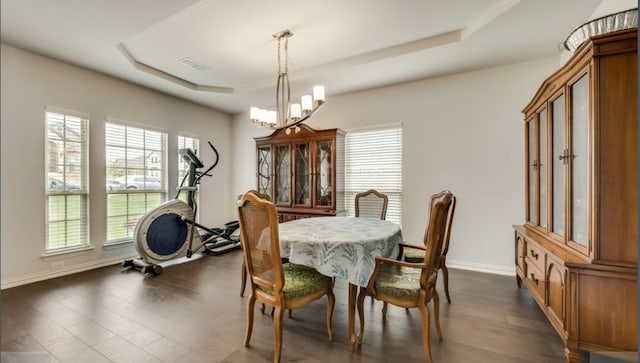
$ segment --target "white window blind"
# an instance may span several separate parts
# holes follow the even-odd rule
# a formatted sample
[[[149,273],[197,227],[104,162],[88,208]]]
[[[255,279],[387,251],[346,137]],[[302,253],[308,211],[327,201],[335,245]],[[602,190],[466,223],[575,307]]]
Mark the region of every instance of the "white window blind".
[[[345,194],[346,200],[347,214],[351,216],[355,215],[354,200],[356,194],[370,189],[374,189],[389,196],[386,219],[401,224],[402,216],[402,126],[397,126],[348,132],[345,141]]]
[[[192,149],[199,157],[199,139],[193,137],[178,135],[178,150],[183,149]],[[182,156],[178,155],[178,183],[180,183],[188,172],[189,170],[189,163],[185,161]],[[186,202],[187,202],[187,193],[181,192],[178,198]],[[195,193],[196,204],[198,201],[199,193]],[[185,186],[188,181],[189,180],[185,180]]]
[[[45,163],[46,172],[45,193],[47,201],[46,208],[46,239],[45,248],[47,252],[89,245],[88,220],[89,220],[88,175],[88,117],[56,112],[45,112],[47,132]]]
[[[107,243],[111,243],[130,240],[133,236],[133,231],[138,220],[145,212],[166,200],[167,193],[166,170],[167,161],[166,154],[167,135],[163,132],[112,122],[105,122],[107,213]]]

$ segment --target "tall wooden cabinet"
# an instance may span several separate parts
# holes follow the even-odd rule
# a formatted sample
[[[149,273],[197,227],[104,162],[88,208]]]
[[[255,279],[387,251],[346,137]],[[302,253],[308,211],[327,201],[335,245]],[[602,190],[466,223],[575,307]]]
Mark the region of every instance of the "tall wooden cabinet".
[[[344,212],[344,131],[337,129],[315,130],[304,124],[300,124],[297,132],[293,129],[280,129],[265,137],[255,138],[257,154],[257,191],[271,196],[277,208],[280,222],[315,216],[333,216]]]
[[[526,194],[526,220],[524,225],[515,226],[515,260],[518,286],[526,285],[566,345],[565,356],[567,362],[583,362],[590,351],[612,350],[637,351],[637,325],[638,187],[637,28],[594,37],[584,43],[564,66],[545,80],[523,112],[525,116]]]

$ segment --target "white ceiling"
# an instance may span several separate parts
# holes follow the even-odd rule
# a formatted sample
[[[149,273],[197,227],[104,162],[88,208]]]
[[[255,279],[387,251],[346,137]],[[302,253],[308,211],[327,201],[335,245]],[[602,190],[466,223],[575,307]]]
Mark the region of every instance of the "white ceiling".
[[[243,0],[1,0],[1,39],[4,43],[110,75],[229,113],[244,112],[250,106],[273,107],[275,103],[275,83],[277,75],[277,43],[272,34],[288,28],[295,34],[289,41],[289,74],[292,96],[296,98],[310,91],[314,84],[325,85],[328,103],[332,95],[560,54],[559,46],[570,32],[589,18],[603,0],[323,0],[319,1],[279,0],[269,1]],[[199,70],[181,63],[184,58],[200,64],[205,70]]]

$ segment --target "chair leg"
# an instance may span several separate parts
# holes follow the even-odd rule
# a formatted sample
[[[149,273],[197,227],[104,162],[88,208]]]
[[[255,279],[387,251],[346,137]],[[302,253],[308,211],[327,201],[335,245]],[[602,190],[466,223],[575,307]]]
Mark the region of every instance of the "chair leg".
[[[241,287],[240,296],[243,297],[246,285],[247,276],[247,272],[246,267],[244,262],[244,260],[242,264],[241,277]]]
[[[333,342],[334,333],[332,327],[332,317],[334,309],[335,303],[335,296],[332,290],[329,290],[327,294],[328,303],[327,310],[327,323],[326,321],[329,340]]]
[[[280,362],[282,346],[282,335],[283,337],[282,330],[283,310],[281,306],[275,306],[274,309],[274,317],[273,321],[274,327],[274,363],[278,363]]]
[[[250,341],[252,333],[254,314],[255,302],[256,300],[252,293],[248,302],[247,306],[248,310],[248,314],[247,329],[245,339],[245,346],[249,346]]]
[[[422,317],[422,324],[423,346],[424,352],[427,363],[433,363],[430,347],[430,315],[428,307],[426,303],[423,304],[418,304],[418,309],[420,310]]]
[[[445,292],[448,303],[451,304],[451,299],[449,293],[448,280],[449,275],[448,274],[448,269],[445,263],[444,256],[440,264],[440,268],[442,269],[443,275],[443,279]]]
[[[364,331],[364,301],[367,295],[366,296],[366,291],[364,288],[360,288],[361,290],[357,297],[357,307],[359,318],[359,323],[360,329],[359,333],[356,338],[356,342],[359,344],[362,344],[363,335]]]
[[[388,306],[388,303],[387,302],[383,302],[382,315],[383,319],[386,319],[387,310]]]
[[[439,295],[434,291],[433,301],[434,305],[434,315],[436,331],[438,336],[439,340],[443,340],[443,337],[440,325],[439,316]]]

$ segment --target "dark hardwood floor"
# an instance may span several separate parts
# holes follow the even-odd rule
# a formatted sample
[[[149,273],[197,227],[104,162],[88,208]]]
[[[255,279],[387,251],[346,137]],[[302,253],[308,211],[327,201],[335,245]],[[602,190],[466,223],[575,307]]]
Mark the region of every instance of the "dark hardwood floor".
[[[199,259],[165,268],[163,275],[148,278],[135,271],[123,271],[118,265],[4,290],[1,294],[1,351],[8,357],[21,355],[12,352],[46,352],[52,362],[226,362],[270,362],[273,358],[273,333],[270,315],[256,313],[251,347],[244,347],[247,296],[239,297],[241,251],[237,250],[220,256],[205,256]],[[444,338],[439,343],[432,323],[431,344],[435,363],[479,362],[504,363],[536,362],[563,362],[562,342],[526,289],[517,289],[515,278],[460,270],[450,269],[451,306],[447,304],[441,285],[441,321]],[[386,321],[381,320],[381,302],[366,302],[366,325],[363,345],[355,353],[350,352],[347,319],[347,283],[339,278],[335,285],[336,304],[333,321],[335,335],[333,343],[328,341],[325,326],[326,298],[294,311],[292,319],[284,317],[283,362],[373,362],[424,362],[419,312],[390,306]]]

